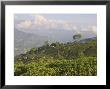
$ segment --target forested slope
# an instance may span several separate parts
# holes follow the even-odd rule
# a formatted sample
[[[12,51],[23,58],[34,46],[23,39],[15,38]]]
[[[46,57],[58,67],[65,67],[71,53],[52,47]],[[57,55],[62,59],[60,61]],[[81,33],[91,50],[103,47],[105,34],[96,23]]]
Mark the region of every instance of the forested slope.
[[[77,42],[60,43],[58,42],[50,44],[46,41],[44,45],[40,47],[36,48],[32,48],[32,49],[28,51],[23,54],[21,54],[17,56],[15,56],[14,73],[15,76],[96,76],[97,74],[97,40],[95,39],[88,39],[90,40],[85,40]]]

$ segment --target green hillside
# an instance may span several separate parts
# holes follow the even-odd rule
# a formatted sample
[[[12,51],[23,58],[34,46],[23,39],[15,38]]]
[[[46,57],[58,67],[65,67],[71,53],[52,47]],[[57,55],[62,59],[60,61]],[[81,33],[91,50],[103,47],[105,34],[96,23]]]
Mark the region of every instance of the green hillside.
[[[58,42],[50,44],[49,44],[47,40],[44,45],[42,47],[34,48],[33,48],[29,51],[27,51],[23,54],[21,54],[17,56],[15,56],[14,73],[15,76],[96,76],[97,74],[97,40],[95,39],[96,40],[89,39],[89,40],[81,42],[79,41],[78,43],[77,41],[75,42],[61,43]]]

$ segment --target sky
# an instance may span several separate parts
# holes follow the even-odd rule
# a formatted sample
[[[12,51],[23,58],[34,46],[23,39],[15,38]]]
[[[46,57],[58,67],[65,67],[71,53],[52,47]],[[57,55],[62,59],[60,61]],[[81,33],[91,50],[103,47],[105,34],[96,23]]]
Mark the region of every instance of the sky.
[[[22,29],[26,31],[27,30],[31,30],[35,29],[35,30],[39,29],[48,30],[46,29],[51,30],[59,29],[69,30],[73,30],[75,32],[79,33],[84,31],[89,32],[91,32],[95,34],[97,33],[97,15],[95,14],[15,14],[14,17],[14,24],[15,28],[19,30],[19,29],[21,30]]]

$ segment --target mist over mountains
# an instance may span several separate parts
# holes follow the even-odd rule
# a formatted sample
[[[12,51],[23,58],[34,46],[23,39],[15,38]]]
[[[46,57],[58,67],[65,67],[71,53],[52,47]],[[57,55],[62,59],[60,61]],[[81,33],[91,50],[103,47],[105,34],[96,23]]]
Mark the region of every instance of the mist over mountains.
[[[77,34],[81,34],[81,38],[80,40],[96,37],[97,31],[96,26],[97,28],[97,20],[96,22],[97,15],[95,14],[15,14],[14,17],[14,49],[15,47],[14,51],[15,55],[20,55],[18,54],[24,53],[25,49],[30,49],[35,47],[39,47],[43,45],[44,45],[45,41],[48,41],[49,43],[49,44],[57,42],[61,43],[74,42],[73,37],[73,35]]]
[[[16,55],[20,54],[24,52],[24,49],[29,49],[33,47],[38,47],[44,44],[44,43],[47,39],[47,37],[43,36],[36,35],[29,33],[24,32],[17,30],[15,30],[14,33],[14,46],[15,50],[14,48],[15,53],[14,51],[15,55]]]
[[[74,41],[73,38],[74,33],[72,31],[62,30],[64,29],[58,30],[60,29],[56,30],[44,30],[46,31],[42,30],[32,30],[34,31],[30,30],[26,31],[25,30],[21,31],[22,30],[15,29],[14,34],[14,49],[15,47],[14,51],[15,55],[20,55],[18,54],[24,53],[25,49],[29,49],[28,50],[35,47],[39,47],[43,45],[44,45],[45,41],[48,41],[50,44],[56,42],[63,43],[72,42]],[[81,41],[83,39],[84,39],[96,37],[94,34],[90,33],[83,32],[81,35],[82,35]]]

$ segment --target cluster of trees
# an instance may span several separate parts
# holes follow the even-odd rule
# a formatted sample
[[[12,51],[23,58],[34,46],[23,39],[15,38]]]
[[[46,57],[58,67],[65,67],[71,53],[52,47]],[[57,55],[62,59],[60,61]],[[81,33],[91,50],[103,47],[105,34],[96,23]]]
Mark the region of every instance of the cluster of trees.
[[[33,48],[29,51],[25,51],[25,53],[17,56],[15,56],[14,73],[15,76],[95,76],[97,71],[96,65],[97,63],[96,59],[97,55],[97,45],[96,40],[91,40],[84,43],[79,42],[79,40],[81,37],[81,35],[75,35],[73,37],[75,41],[75,42],[61,43],[58,42],[50,44],[49,44],[47,40],[44,45],[42,47],[34,48]]]

